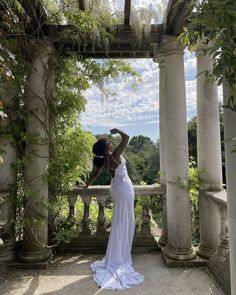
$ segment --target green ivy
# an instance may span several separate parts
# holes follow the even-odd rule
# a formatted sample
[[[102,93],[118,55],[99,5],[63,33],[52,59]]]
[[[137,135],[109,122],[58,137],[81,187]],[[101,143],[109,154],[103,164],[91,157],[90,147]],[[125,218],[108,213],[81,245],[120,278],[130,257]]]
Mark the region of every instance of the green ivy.
[[[200,240],[199,223],[199,192],[202,187],[201,177],[201,173],[197,167],[196,163],[194,160],[190,160],[190,162],[188,172],[188,190],[190,197],[191,212],[192,230],[192,235],[193,245],[198,245]]]

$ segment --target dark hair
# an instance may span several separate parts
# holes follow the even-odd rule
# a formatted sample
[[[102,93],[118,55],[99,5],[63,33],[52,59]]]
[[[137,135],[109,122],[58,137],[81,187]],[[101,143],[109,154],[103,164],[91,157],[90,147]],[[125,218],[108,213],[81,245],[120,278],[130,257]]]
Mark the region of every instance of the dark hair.
[[[93,155],[94,153],[93,164],[97,167],[101,167],[103,165],[104,161],[104,156],[107,150],[107,138],[103,138],[105,137],[98,139],[98,140],[93,146]],[[97,156],[99,157],[96,157]],[[101,157],[103,158],[100,158]]]

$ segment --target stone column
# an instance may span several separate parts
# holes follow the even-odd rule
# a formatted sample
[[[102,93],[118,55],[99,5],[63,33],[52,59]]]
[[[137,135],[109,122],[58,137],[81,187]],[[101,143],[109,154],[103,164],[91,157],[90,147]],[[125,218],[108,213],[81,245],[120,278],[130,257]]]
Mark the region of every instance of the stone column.
[[[0,93],[1,105],[1,109],[8,116],[4,118],[0,117],[0,127],[4,134],[0,138],[0,145],[2,162],[0,164],[0,234],[3,244],[1,247],[1,255],[0,260],[5,261],[13,259],[15,251],[15,232],[14,227],[15,211],[16,189],[16,168],[17,154],[16,145],[13,134],[14,124],[16,124],[14,111],[16,111],[16,106],[14,102],[14,97],[17,91],[16,87],[13,80],[4,81],[4,86]]]
[[[47,208],[48,202],[48,188],[47,173],[49,157],[49,140],[48,136],[49,132],[49,125],[47,97],[46,92],[49,67],[49,61],[53,53],[53,47],[48,41],[42,41],[34,45],[32,68],[29,83],[27,98],[28,124],[27,129],[26,161],[25,166],[24,176],[27,190],[25,200],[24,223],[25,221],[23,240],[23,247],[18,253],[19,259],[24,262],[41,262],[47,260],[51,255],[51,251],[47,248],[48,240],[48,212]]]
[[[165,57],[163,53],[159,53],[155,59],[154,60],[154,61],[159,63],[159,140],[160,162],[160,183],[165,186],[166,181],[165,160],[166,162],[165,155],[165,122],[166,118],[165,116],[166,108],[165,103],[166,99],[165,97],[166,93],[165,76]],[[158,242],[161,246],[165,246],[167,243],[167,210],[166,197],[166,193],[164,193],[162,197],[162,234]]]
[[[236,197],[236,155],[235,151],[236,141],[236,112],[228,108],[224,108],[224,124],[225,146],[226,172],[227,196],[228,217],[229,231],[229,237],[230,259],[231,287],[231,295],[236,295],[236,279],[235,281],[236,273]],[[223,89],[223,93],[224,105],[227,105],[230,95],[232,94],[225,82]],[[236,95],[236,93],[233,94]]]
[[[56,197],[57,193],[55,191],[53,186],[52,186],[49,181],[48,188],[48,200],[51,209],[49,209],[48,216],[48,232],[49,244],[51,241],[53,242],[54,235],[56,227],[56,212],[52,209],[54,205],[55,205],[57,200]],[[56,66],[59,61],[57,55],[54,55],[54,56],[50,58],[49,65],[48,78],[46,90],[47,101],[50,103],[54,98],[54,94],[56,87],[56,74],[55,70]],[[49,142],[49,153],[50,157],[49,162],[49,171],[50,169],[50,165],[51,165],[50,161],[52,160],[54,152],[53,148],[54,136],[54,122],[55,118],[53,116],[55,115],[51,112],[49,112],[49,137],[51,142]]]
[[[190,200],[187,189],[188,153],[187,125],[186,104],[184,69],[183,50],[183,46],[178,42],[176,37],[167,36],[164,37],[160,46],[160,50],[165,53],[166,85],[166,138],[165,142],[166,150],[166,182],[167,204],[167,217],[168,243],[166,247],[162,249],[163,253],[168,257],[178,260],[189,260],[195,258],[196,255],[192,246],[191,224],[190,207]]]
[[[197,105],[197,144],[198,166],[201,172],[201,177],[203,186],[203,190],[213,191],[222,190],[222,165],[221,154],[220,131],[219,106],[218,100],[217,87],[216,83],[210,82],[206,80],[205,71],[212,71],[212,60],[210,56],[203,53],[203,45],[199,45],[197,53]],[[219,243],[220,221],[219,215],[216,204],[210,201],[204,196],[204,192],[200,192],[199,200],[200,238],[200,244],[197,250],[198,254],[208,259],[217,249]]]

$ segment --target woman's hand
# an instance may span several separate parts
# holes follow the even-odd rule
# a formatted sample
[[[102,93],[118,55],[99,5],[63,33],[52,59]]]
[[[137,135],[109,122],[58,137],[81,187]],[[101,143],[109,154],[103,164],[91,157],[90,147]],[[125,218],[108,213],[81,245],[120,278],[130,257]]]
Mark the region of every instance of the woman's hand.
[[[84,189],[88,188],[89,184],[85,184],[83,185],[79,185],[78,188],[83,189]]]
[[[117,153],[117,155],[121,155],[124,150],[125,149],[127,145],[129,140],[129,136],[124,132],[119,129],[115,128],[114,128],[110,130],[111,134],[117,134],[117,133],[121,136],[122,140],[120,144],[115,148],[113,152],[115,156]]]
[[[116,134],[120,132],[119,131],[117,128],[112,128],[114,129],[110,129],[110,133],[112,134]]]

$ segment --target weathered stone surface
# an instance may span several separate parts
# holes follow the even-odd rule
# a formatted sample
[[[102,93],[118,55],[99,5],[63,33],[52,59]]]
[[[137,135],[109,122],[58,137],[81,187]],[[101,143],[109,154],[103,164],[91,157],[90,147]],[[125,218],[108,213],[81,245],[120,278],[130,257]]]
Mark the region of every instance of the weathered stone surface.
[[[222,167],[221,154],[220,131],[219,106],[216,82],[207,81],[206,75],[206,71],[211,71],[213,63],[212,58],[208,55],[204,55],[203,48],[207,46],[199,42],[197,53],[197,97],[197,143],[198,167],[201,172],[201,177],[203,190],[222,190]],[[220,221],[217,206],[206,198],[203,191],[201,190],[199,200],[200,230],[200,244],[197,250],[197,253],[202,256],[208,258],[215,252],[219,243],[219,235]]]
[[[230,269],[229,252],[227,255],[223,256],[224,255],[219,255],[219,253],[216,253],[211,256],[207,264],[207,265],[217,281],[222,287],[225,290],[226,294],[231,294],[230,288],[231,290],[230,275]]]
[[[236,154],[231,151],[235,149],[236,127],[236,112],[231,110],[227,108],[224,108],[224,122],[225,148],[226,170],[227,194],[228,217],[229,231],[229,237],[230,259],[231,287],[231,294],[234,295],[236,294],[236,232],[236,178]],[[224,84],[223,91],[224,105],[227,105],[229,98],[231,94],[226,84]]]
[[[89,268],[90,263],[102,258],[102,255],[82,255],[63,257],[57,257],[58,262],[49,266],[47,270],[33,271],[23,271],[18,270],[9,272],[3,276],[3,280],[0,284],[0,294],[5,295],[21,295],[25,294],[44,295],[93,295],[97,294],[101,295],[106,294],[110,295],[114,294],[141,295],[155,295],[159,294],[172,295],[225,295],[208,274],[205,268],[166,268],[162,259],[157,252],[152,254],[133,254],[133,263],[134,269],[144,275],[145,278],[143,283],[125,291],[116,291],[100,289],[92,279],[91,272]]]
[[[27,105],[28,117],[27,134],[26,157],[24,177],[28,193],[25,197],[24,219],[25,218],[23,241],[23,246],[18,252],[18,258],[24,262],[41,262],[48,259],[51,254],[51,250],[47,248],[48,238],[48,212],[47,208],[48,196],[48,188],[47,175],[49,156],[49,140],[48,136],[49,118],[49,114],[46,91],[47,89],[47,76],[49,69],[49,62],[50,58],[54,53],[54,46],[49,42],[44,41],[34,44],[34,53],[31,72],[28,89],[26,107]]]
[[[165,255],[171,258],[182,260],[187,260],[195,258],[195,253],[192,246],[191,231],[190,202],[189,196],[187,191],[188,151],[187,124],[186,105],[183,52],[183,45],[173,36],[165,36],[160,45],[160,50],[164,53],[165,59],[165,85],[166,89],[165,102],[165,121],[166,125],[165,132],[165,160],[167,207],[167,229],[168,241],[165,250]]]
[[[85,234],[81,233],[77,238],[73,240],[68,244],[63,243],[58,246],[57,251],[59,253],[88,253],[92,254],[97,253],[101,253],[105,254],[107,246],[109,236],[109,232],[106,232],[102,235],[91,235],[89,236]],[[144,236],[141,232],[137,232],[139,233],[135,234],[132,249],[132,253],[138,253],[142,252],[143,253],[156,252],[160,250],[157,240],[151,234]]]
[[[71,191],[66,194],[69,196],[79,195],[82,196],[97,196],[95,197],[104,196],[110,196],[110,186],[106,185],[97,185],[95,186],[89,186],[87,189],[76,187]],[[164,187],[157,185],[144,185],[146,186],[138,185],[133,185],[134,189],[135,195],[139,195],[143,196],[148,195],[162,195],[164,192]]]

